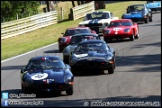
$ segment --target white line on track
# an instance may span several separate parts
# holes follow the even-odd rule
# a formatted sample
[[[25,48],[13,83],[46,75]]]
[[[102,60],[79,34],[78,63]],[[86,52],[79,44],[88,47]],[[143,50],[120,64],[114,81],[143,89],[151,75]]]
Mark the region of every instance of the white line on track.
[[[36,51],[49,47],[58,43],[57,41],[56,43],[48,45],[44,47],[39,48],[35,50],[30,51],[26,53],[13,57],[12,58],[6,59],[2,61],[1,62],[1,63],[14,59],[22,56]]]

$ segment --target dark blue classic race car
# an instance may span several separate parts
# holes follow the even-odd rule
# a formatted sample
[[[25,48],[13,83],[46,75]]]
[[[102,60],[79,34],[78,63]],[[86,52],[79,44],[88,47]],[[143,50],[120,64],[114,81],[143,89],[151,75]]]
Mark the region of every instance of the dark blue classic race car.
[[[140,21],[147,23],[150,21],[151,23],[152,19],[152,13],[150,9],[144,4],[136,4],[134,5],[127,6],[129,7],[126,9],[128,11],[126,13],[122,15],[122,19],[130,19],[134,22],[142,22]]]
[[[41,56],[37,57],[31,58],[25,68],[21,69],[21,80],[22,90],[25,92],[45,91],[50,92],[56,91],[61,93],[61,91],[66,91],[67,95],[72,95],[73,93],[73,83],[74,79],[73,75],[70,70],[70,66],[64,63],[59,57],[55,56]]]
[[[101,71],[104,70],[108,70],[109,75],[114,73],[115,65],[115,50],[107,45],[105,41],[101,40],[87,40],[89,41],[84,41],[78,44],[78,45],[72,53],[72,54],[69,59],[69,65],[70,63],[72,73],[74,74],[79,70],[97,70]]]
[[[149,9],[151,9],[151,11],[160,11],[161,9],[161,1],[147,1],[147,3],[146,4]]]
[[[69,58],[72,51],[76,48],[78,43],[82,41],[91,40],[95,40],[93,39],[97,40],[95,39],[100,39],[99,35],[98,34],[88,33],[81,33],[79,34],[73,35],[71,38],[71,40],[68,46],[64,48],[66,49],[63,50],[63,60],[65,63],[69,63]]]

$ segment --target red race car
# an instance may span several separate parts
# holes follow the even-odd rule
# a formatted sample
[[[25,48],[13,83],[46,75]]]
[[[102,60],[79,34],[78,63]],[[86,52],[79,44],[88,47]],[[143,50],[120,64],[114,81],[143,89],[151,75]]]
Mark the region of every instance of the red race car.
[[[59,50],[59,52],[62,52],[65,47],[69,44],[72,36],[73,35],[81,33],[92,33],[96,34],[96,32],[92,30],[88,27],[81,26],[79,27],[69,28],[64,32],[66,33],[62,33],[63,35],[63,37],[58,38],[58,42],[59,46],[58,44]]]
[[[108,42],[113,41],[111,40],[115,38],[116,40],[120,39],[123,40],[124,38],[128,38],[132,41],[134,41],[134,39],[138,39],[139,37],[139,27],[137,23],[132,22],[132,20],[130,19],[118,19],[120,20],[115,20],[111,21],[109,26],[107,28],[103,29],[103,31],[104,41]]]

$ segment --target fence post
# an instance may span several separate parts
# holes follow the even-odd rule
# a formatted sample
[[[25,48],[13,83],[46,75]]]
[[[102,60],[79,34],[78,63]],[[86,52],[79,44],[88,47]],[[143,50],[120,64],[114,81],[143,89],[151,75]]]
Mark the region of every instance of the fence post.
[[[17,18],[16,18],[18,21],[18,15],[17,13]]]
[[[73,9],[71,7],[69,15],[69,19],[72,20],[74,19],[73,14]]]
[[[64,20],[63,8],[61,7],[60,6],[61,14],[61,20]]]

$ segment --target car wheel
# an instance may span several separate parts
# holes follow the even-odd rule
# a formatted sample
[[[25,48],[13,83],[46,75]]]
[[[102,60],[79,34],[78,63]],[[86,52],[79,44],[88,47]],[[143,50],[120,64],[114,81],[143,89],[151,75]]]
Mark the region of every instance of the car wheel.
[[[60,54],[62,51],[60,48],[59,50]]]
[[[31,91],[28,87],[24,87],[23,84],[21,84],[22,90],[24,93],[30,93]]]
[[[138,39],[139,37],[139,32],[135,37],[135,39]]]
[[[116,63],[114,59],[114,70],[116,67]]]
[[[151,14],[149,21],[152,22],[152,16]]]
[[[71,87],[70,88],[66,90],[67,95],[72,95],[73,93],[73,86]]]
[[[108,43],[108,39],[107,38],[105,39],[104,37],[104,41],[107,43]]]
[[[67,58],[66,60],[64,56],[63,55],[63,60],[65,64],[69,64],[69,60]]]
[[[149,19],[147,18],[145,18],[144,22],[147,23],[149,22]]]
[[[114,72],[114,66],[111,66],[108,70],[109,75],[110,74],[113,74]]]
[[[134,32],[132,30],[132,34],[130,38],[131,41],[134,41]]]
[[[112,42],[112,39],[110,37],[109,42]]]

